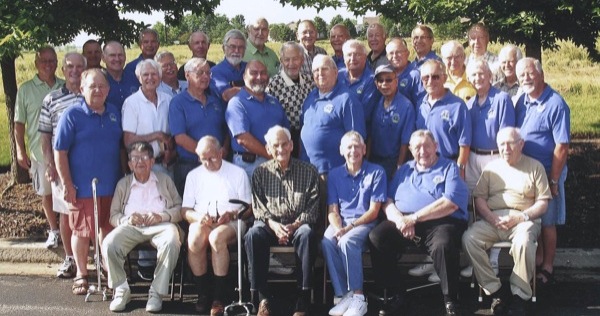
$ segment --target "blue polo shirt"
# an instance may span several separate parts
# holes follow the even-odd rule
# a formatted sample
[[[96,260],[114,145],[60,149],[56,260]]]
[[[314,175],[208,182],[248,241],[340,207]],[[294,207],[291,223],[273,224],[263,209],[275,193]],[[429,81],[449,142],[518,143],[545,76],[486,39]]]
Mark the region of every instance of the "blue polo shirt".
[[[516,124],[520,129],[521,135],[525,142],[523,153],[541,162],[547,171],[551,169],[553,154],[556,144],[566,144],[570,142],[570,111],[569,107],[563,98],[554,90],[547,84],[539,100],[532,101],[527,94],[522,94],[517,102],[516,111]]]
[[[385,172],[381,166],[369,162],[365,160],[362,164],[361,169],[354,177],[348,172],[345,164],[332,169],[329,175],[328,180],[327,205],[338,204],[341,216],[344,220],[360,218],[368,210],[371,202],[380,202],[382,203],[386,201],[386,177]]]
[[[230,82],[233,81],[243,80],[243,76],[247,63],[242,61],[239,66],[239,71],[235,68],[225,59],[210,69],[212,74],[211,79],[211,89],[215,88],[219,97],[222,97],[223,93],[226,89],[231,88]]]
[[[116,81],[108,72],[107,76],[110,87],[106,103],[112,104],[117,107],[118,110],[121,111],[125,99],[134,93],[137,92],[140,86],[140,82],[134,73],[124,71],[120,81]]]
[[[423,97],[426,93],[423,86],[420,76],[420,72],[412,62],[398,75],[398,91],[410,100],[415,108],[419,105]]]
[[[429,169],[419,172],[416,168],[416,164],[414,160],[405,163],[395,174],[388,188],[388,198],[394,200],[394,204],[401,213],[414,213],[441,198],[444,197],[456,204],[459,208],[449,216],[460,220],[467,221],[468,219],[467,207],[468,203],[468,189],[466,183],[460,178],[458,166],[452,161],[442,157],[439,157],[438,161]]]
[[[58,123],[54,145],[55,150],[68,151],[69,167],[73,183],[77,190],[76,198],[92,198],[92,188],[91,183],[94,177],[98,179],[97,188],[97,196],[112,196],[118,181],[121,177],[120,151],[122,138],[121,113],[114,105],[105,104],[105,110],[101,115],[92,111],[82,98],[80,103],[72,106],[65,110]]]
[[[342,57],[337,57],[336,55],[332,55],[332,59],[333,59],[337,67],[338,71],[342,69],[345,69],[346,67],[343,55]]]
[[[373,110],[381,97],[381,93],[377,89],[375,83],[373,72],[367,65],[361,76],[357,81],[350,83],[348,70],[345,68],[338,71],[338,83],[341,83],[348,87],[350,91],[354,93],[362,104],[367,125],[369,126]]]
[[[459,146],[470,146],[472,136],[471,119],[468,112],[468,109],[463,100],[446,90],[446,94],[431,107],[428,101],[428,94],[424,97],[417,112],[416,129],[426,129],[432,132],[439,146],[438,151],[444,157],[454,160],[459,154]]]
[[[205,136],[210,135],[218,139],[222,145],[226,136],[225,111],[225,107],[221,99],[216,96],[212,93],[207,93],[207,100],[205,105],[198,100],[192,97],[187,89],[173,97],[170,104],[168,117],[170,129],[173,137],[183,133],[197,141]],[[190,161],[197,161],[198,158],[195,152],[189,152],[177,144],[176,149],[180,158]]]
[[[341,138],[348,131],[355,130],[365,138],[366,132],[364,113],[360,102],[350,90],[338,81],[332,91],[321,97],[317,88],[311,91],[304,102],[301,120],[302,127],[301,132],[301,159],[312,163],[318,170],[320,174],[327,173],[334,167],[344,164],[344,159],[339,152]]]
[[[435,53],[432,49],[430,52],[426,54],[424,58],[420,60],[416,57],[414,61],[412,63],[414,67],[420,70],[419,68],[428,60],[431,59],[442,61],[442,59],[437,55]]]
[[[126,65],[124,69],[124,72],[127,72],[134,75],[135,77],[135,69],[137,65],[140,61],[144,60],[144,59],[141,53],[138,57],[127,64]]]
[[[386,110],[384,107],[384,99],[382,98],[378,103],[373,113],[371,128],[371,155],[375,157],[388,158],[398,157],[401,145],[409,144],[410,137],[415,129],[415,111],[411,102],[401,93],[397,92],[390,106]]]
[[[479,98],[477,94],[466,103],[471,117],[472,129],[472,138],[471,147],[484,150],[498,150],[496,137],[499,130],[505,127],[515,126],[515,113],[511,98],[508,94],[491,86],[485,101],[481,106],[478,104]]]
[[[284,110],[277,98],[265,93],[265,97],[262,102],[253,96],[244,88],[240,92],[229,101],[225,115],[227,124],[232,135],[232,149],[237,152],[247,152],[246,149],[233,140],[238,135],[248,132],[264,145],[266,142],[264,137],[269,129],[275,125],[279,125],[289,129],[290,125]]]

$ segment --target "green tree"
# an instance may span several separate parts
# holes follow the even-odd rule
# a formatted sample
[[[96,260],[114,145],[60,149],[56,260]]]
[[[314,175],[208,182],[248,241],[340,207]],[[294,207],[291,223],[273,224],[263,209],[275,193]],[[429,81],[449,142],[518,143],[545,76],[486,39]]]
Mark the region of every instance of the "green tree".
[[[295,40],[295,34],[293,30],[287,25],[282,23],[278,24],[274,24],[270,25],[270,36],[273,41],[278,42],[282,42],[291,41]]]
[[[243,32],[247,31],[246,30],[246,26],[245,17],[242,15],[235,15],[231,20],[231,28],[233,29],[237,29]]]
[[[279,0],[283,4],[290,4],[297,7],[314,7],[319,10],[329,7],[337,7],[346,6],[348,10],[356,15],[363,15],[368,11],[373,11],[395,21],[401,25],[414,25],[418,22],[433,24],[440,24],[452,21],[459,17],[466,18],[473,22],[484,21],[491,30],[491,39],[512,42],[525,45],[526,55],[541,59],[541,48],[556,48],[556,39],[571,40],[576,44],[585,47],[593,59],[600,60],[600,54],[596,48],[596,41],[600,32],[600,0],[552,0],[548,1],[540,0],[521,1],[517,0],[462,0],[448,1],[426,0],[391,0],[387,1],[353,0]]]
[[[331,19],[329,26],[329,30],[330,29],[335,25],[338,24],[343,23],[343,17],[339,14],[335,16]]]
[[[340,22],[345,25],[348,30],[350,34],[351,38],[356,38],[358,34],[357,31],[355,24],[351,19],[347,18]]]
[[[318,38],[320,39],[329,37],[329,29],[326,22],[321,18],[321,17],[317,16],[313,19],[313,21],[317,30]]]
[[[23,50],[35,49],[47,43],[54,45],[61,45],[69,43],[82,31],[97,35],[106,40],[112,39],[120,41],[125,44],[130,44],[134,42],[139,31],[148,26],[142,23],[137,23],[132,20],[120,17],[119,13],[139,12],[149,14],[154,11],[164,11],[167,24],[173,24],[181,19],[184,12],[189,11],[196,14],[213,11],[221,0],[198,1],[194,0],[165,1],[161,0],[115,0],[111,1],[81,0],[75,2],[71,0],[38,1],[24,0],[0,1],[0,65],[1,69],[8,116],[12,158],[11,171],[13,181],[20,182],[26,181],[27,173],[16,165],[16,150],[13,136],[14,130],[14,112],[17,87],[15,65],[15,60]]]

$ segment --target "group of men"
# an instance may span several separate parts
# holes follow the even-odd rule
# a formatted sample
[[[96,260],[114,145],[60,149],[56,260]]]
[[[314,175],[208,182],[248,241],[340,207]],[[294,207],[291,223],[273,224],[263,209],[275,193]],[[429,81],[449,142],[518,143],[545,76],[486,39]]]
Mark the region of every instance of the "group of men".
[[[123,266],[127,254],[140,243],[150,242],[158,251],[140,253],[139,265],[152,280],[146,311],[160,312],[169,279],[187,235],[187,259],[198,293],[196,311],[222,316],[233,287],[229,279],[229,247],[236,245],[237,234],[245,234],[253,312],[263,316],[275,314],[268,289],[269,247],[277,244],[295,247],[299,292],[293,315],[306,315],[310,310],[312,270],[320,239],[336,302],[328,314],[350,316],[366,314],[361,255],[370,247],[377,285],[392,294],[379,314],[396,316],[405,305],[403,283],[395,263],[409,241],[427,250],[434,264],[411,268],[411,275],[426,275],[441,285],[446,315],[458,315],[459,252],[462,247],[471,259],[475,275],[487,294],[493,297],[492,312],[502,313],[508,301],[491,264],[497,261],[497,250],[486,253],[495,241],[510,240],[515,261],[511,283],[513,313],[520,313],[532,294],[530,284],[536,264],[541,284],[552,282],[557,226],[565,223],[564,186],[570,127],[569,107],[545,81],[541,64],[536,59],[522,57],[518,47],[506,45],[497,57],[488,51],[489,31],[479,22],[468,31],[471,54],[467,59],[462,44],[452,40],[442,46],[440,59],[433,50],[433,30],[424,24],[414,28],[411,35],[416,58],[410,63],[408,44],[401,38],[388,39],[382,24],[371,24],[366,31],[370,52],[339,23],[329,31],[334,55],[315,45],[316,28],[310,19],[298,23],[297,42],[284,42],[278,54],[265,45],[270,27],[263,17],[247,27],[248,39],[240,30],[229,30],[221,43],[225,58],[216,65],[206,59],[211,40],[202,31],[191,33],[188,44],[193,57],[178,70],[173,53],[159,50],[158,33],[148,28],[139,35],[140,56],[126,65],[123,44],[109,40],[102,49],[96,40],[85,42],[83,54],[66,53],[62,66],[65,82],[55,76],[58,55],[48,46],[37,51],[35,61],[38,74],[19,88],[15,120],[18,165],[30,170],[36,192],[41,196],[50,228],[47,247],[56,248],[61,237],[67,257],[56,275],[74,279],[73,294],[86,294],[88,289],[87,255],[94,236],[92,182],[97,183],[100,232],[99,244],[109,286],[115,290],[109,310],[122,312],[132,297]],[[252,214],[238,220],[239,206],[230,202],[233,198],[252,204]],[[474,197],[473,207],[482,219],[468,226],[470,197]],[[25,147],[25,134],[29,141],[29,155]],[[99,54],[106,67],[101,71]]]

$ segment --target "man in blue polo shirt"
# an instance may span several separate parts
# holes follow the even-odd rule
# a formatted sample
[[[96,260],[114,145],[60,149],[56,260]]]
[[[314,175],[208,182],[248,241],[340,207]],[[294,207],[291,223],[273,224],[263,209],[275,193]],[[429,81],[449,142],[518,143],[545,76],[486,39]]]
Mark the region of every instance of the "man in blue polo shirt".
[[[425,61],[432,59],[441,61],[440,57],[436,55],[432,48],[433,47],[434,37],[432,29],[426,25],[418,25],[412,30],[411,34],[413,46],[416,54],[415,61],[414,59],[413,64],[416,68],[420,68],[423,65]]]
[[[564,225],[566,214],[564,183],[567,175],[567,168],[566,164],[570,139],[570,110],[563,98],[544,81],[544,75],[541,63],[537,60],[532,58],[524,58],[517,63],[516,70],[520,85],[524,93],[517,102],[516,109],[516,126],[521,128],[521,134],[525,142],[523,153],[541,162],[545,169],[550,185],[552,199],[549,203],[547,211],[542,218],[542,232],[536,260],[536,264],[542,266],[538,271],[538,284],[545,285],[553,281],[553,266],[556,249],[557,236],[556,225]]]
[[[223,44],[224,60],[219,63],[212,68],[212,81],[218,96],[227,102],[235,95],[239,92],[244,85],[243,76],[247,64],[243,60],[246,47],[246,39],[241,31],[234,29],[227,32],[224,37]]]
[[[351,39],[344,43],[343,48],[344,59],[346,67],[338,71],[338,81],[350,89],[357,97],[361,103],[364,111],[364,116],[368,127],[370,124],[371,116],[374,108],[381,96],[375,85],[373,78],[373,72],[370,67],[367,67],[367,49],[359,40]]]
[[[445,158],[456,161],[460,169],[460,174],[463,179],[466,165],[468,160],[472,135],[471,128],[471,122],[466,105],[463,100],[453,94],[443,87],[447,76],[444,65],[441,61],[435,60],[428,60],[421,67],[421,79],[427,93],[424,97],[417,112],[416,129],[427,129],[432,132],[439,145],[439,153]]]
[[[218,139],[223,146],[227,148],[228,139],[226,131],[225,116],[225,107],[220,98],[209,89],[211,73],[210,64],[204,59],[194,57],[185,64],[184,68],[188,84],[188,89],[175,96],[170,103],[168,119],[171,132],[175,139],[177,153],[179,157],[174,167],[174,180],[179,193],[183,195],[186,177],[189,172],[200,164],[195,150],[198,142],[202,137],[210,135]]]
[[[410,101],[404,96],[398,92],[397,76],[391,66],[387,65],[381,65],[375,71],[375,80],[377,88],[383,97],[377,104],[373,112],[372,122],[370,132],[370,161],[380,165],[385,169],[387,178],[389,181],[398,168],[406,161],[410,136],[415,128],[415,111]]]
[[[135,75],[135,69],[138,63],[143,60],[148,59],[153,59],[157,53],[160,45],[159,36],[157,31],[151,28],[143,29],[139,36],[139,40],[138,44],[142,53],[135,59],[127,64],[124,69],[124,72],[129,73]]]
[[[347,28],[344,24],[339,23],[332,27],[329,33],[329,38],[331,46],[334,52],[332,57],[336,64],[338,71],[346,67],[345,65],[344,56],[342,48],[344,43],[351,38],[350,34]]]
[[[415,108],[419,105],[421,100],[425,94],[425,91],[422,84],[419,70],[411,63],[408,60],[410,53],[404,39],[397,37],[393,37],[386,47],[387,55],[390,65],[394,70],[398,78],[398,91],[410,100],[412,104]]]
[[[109,86],[105,76],[100,69],[94,68],[82,72],[81,91],[84,98],[79,105],[70,106],[63,114],[58,124],[54,146],[57,170],[64,187],[64,194],[69,210],[69,222],[73,232],[72,241],[74,258],[77,266],[77,272],[72,289],[73,294],[82,295],[87,293],[88,285],[87,259],[91,240],[95,240],[94,217],[94,204],[92,196],[92,180],[97,178],[97,187],[100,240],[113,229],[109,222],[111,200],[117,183],[121,176],[120,153],[122,138],[121,113],[115,106],[106,103]]]
[[[404,285],[396,265],[398,255],[402,254],[407,243],[412,240],[420,247],[425,247],[432,258],[434,267],[439,276],[447,315],[456,315],[457,309],[456,304],[459,287],[459,254],[461,247],[461,237],[467,227],[468,215],[467,211],[468,197],[468,189],[459,175],[459,169],[454,162],[437,154],[437,144],[431,131],[421,129],[414,132],[410,139],[410,149],[415,159],[403,165],[396,173],[388,189],[388,198],[384,208],[387,219],[372,230],[369,236],[371,243],[371,258],[373,262],[376,283],[389,291],[393,298],[383,311],[385,315],[398,315],[403,307]]]
[[[278,125],[289,128],[289,122],[282,106],[278,100],[265,92],[269,79],[266,66],[259,61],[253,60],[247,64],[244,74],[245,87],[229,101],[226,112],[226,121],[232,137],[233,163],[244,169],[251,179],[255,168],[263,162],[271,158],[266,149],[264,136],[271,127]]]
[[[106,101],[107,103],[112,104],[117,107],[120,113],[125,99],[137,91],[140,86],[140,82],[135,75],[134,71],[130,72],[125,72],[123,67],[124,67],[126,59],[126,54],[122,44],[116,41],[110,41],[104,45],[102,59],[105,62],[107,77],[110,87]]]

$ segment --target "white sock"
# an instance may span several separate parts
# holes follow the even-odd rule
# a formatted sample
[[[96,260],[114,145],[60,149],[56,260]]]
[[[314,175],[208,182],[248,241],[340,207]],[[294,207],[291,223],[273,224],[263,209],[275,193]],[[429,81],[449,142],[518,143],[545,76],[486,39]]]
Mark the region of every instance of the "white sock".
[[[353,294],[353,297],[362,300],[360,301],[364,301],[365,299],[364,295],[362,294]]]
[[[114,290],[116,291],[117,289],[130,290],[130,288],[127,281],[126,281],[121,284],[122,285],[117,286]]]

